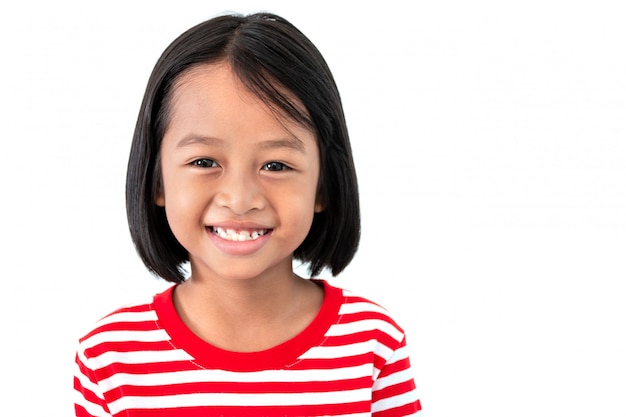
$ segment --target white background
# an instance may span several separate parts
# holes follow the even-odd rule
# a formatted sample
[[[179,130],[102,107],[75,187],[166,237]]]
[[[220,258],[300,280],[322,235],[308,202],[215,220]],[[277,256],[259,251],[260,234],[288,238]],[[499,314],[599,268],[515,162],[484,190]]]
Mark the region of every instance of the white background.
[[[618,1],[448,1],[322,2],[272,1],[81,2],[67,1],[5,2],[0,11],[0,156],[2,277],[0,378],[3,382],[1,408],[13,416],[72,416],[72,374],[75,341],[94,320],[118,305],[165,286],[147,273],[134,252],[127,230],[124,203],[125,166],[136,116],[150,70],[163,49],[186,28],[226,10],[248,12],[263,9],[279,13],[299,27],[321,49],[334,73],[344,101],[362,193],[364,239],[354,263],[333,283],[366,295],[387,307],[407,332],[418,386],[427,417],[626,416],[626,289],[626,14]]]

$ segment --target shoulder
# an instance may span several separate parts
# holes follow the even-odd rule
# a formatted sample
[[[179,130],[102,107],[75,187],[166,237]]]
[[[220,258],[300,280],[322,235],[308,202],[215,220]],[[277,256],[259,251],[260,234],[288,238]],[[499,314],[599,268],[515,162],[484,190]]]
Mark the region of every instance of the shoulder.
[[[368,333],[376,337],[376,339],[383,339],[387,340],[387,344],[396,346],[404,342],[405,334],[404,330],[396,321],[385,307],[367,297],[361,296],[349,289],[337,287],[325,282],[325,286],[329,292],[335,292],[339,294],[341,298],[341,303],[339,309],[339,319],[335,326],[337,331],[356,333]]]
[[[158,329],[158,316],[154,306],[157,299],[166,296],[171,291],[171,287],[157,294],[141,297],[117,308],[98,319],[93,322],[91,326],[82,332],[82,336],[78,339],[80,351],[84,351],[94,346],[105,342],[109,342],[121,337],[137,337],[144,332],[154,331]]]

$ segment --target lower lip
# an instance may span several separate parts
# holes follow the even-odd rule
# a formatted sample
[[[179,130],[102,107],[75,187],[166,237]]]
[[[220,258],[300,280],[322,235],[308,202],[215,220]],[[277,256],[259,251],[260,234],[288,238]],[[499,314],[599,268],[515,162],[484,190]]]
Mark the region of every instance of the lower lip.
[[[253,240],[241,241],[233,241],[224,239],[213,233],[210,228],[207,228],[207,233],[216,247],[222,252],[228,255],[235,256],[244,256],[253,254],[260,250],[267,242],[272,232],[271,230],[265,234]]]

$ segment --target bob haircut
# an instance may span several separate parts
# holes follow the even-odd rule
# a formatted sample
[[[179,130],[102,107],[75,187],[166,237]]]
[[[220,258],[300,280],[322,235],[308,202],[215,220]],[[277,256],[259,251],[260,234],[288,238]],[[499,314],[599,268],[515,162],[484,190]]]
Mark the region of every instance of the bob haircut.
[[[149,79],[138,116],[128,162],[126,184],[126,204],[130,233],[137,252],[149,271],[167,281],[178,283],[185,281],[185,265],[189,258],[188,253],[175,238],[168,224],[164,208],[156,205],[156,197],[161,181],[160,153],[161,143],[169,122],[172,91],[179,76],[196,65],[228,62],[244,85],[274,111],[296,120],[315,134],[320,154],[320,176],[318,186],[318,197],[324,206],[324,211],[315,214],[309,234],[293,254],[295,259],[307,264],[309,271],[314,277],[327,267],[335,277],[350,263],[358,248],[360,236],[360,208],[356,174],[341,100],[333,77],[322,55],[306,36],[289,22],[279,16],[269,13],[256,13],[248,15],[231,14],[218,16],[194,26],[182,34],[168,46],[157,61]]]

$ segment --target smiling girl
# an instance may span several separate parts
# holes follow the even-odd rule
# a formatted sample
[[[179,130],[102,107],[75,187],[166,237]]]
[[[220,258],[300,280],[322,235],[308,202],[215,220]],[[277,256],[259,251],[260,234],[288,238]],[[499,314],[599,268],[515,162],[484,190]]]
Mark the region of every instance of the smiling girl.
[[[278,15],[260,13],[246,16],[221,15],[187,30],[164,51],[151,75],[139,114],[129,160],[126,193],[130,232],[141,259],[150,271],[172,284],[167,290],[139,303],[123,307],[103,318],[81,339],[76,357],[76,416],[419,416],[421,408],[413,381],[404,332],[383,307],[316,277],[325,268],[337,276],[353,259],[361,236],[357,181],[339,93],[327,65],[317,49],[299,30]],[[298,277],[293,270],[294,259],[307,263],[312,278]]]

